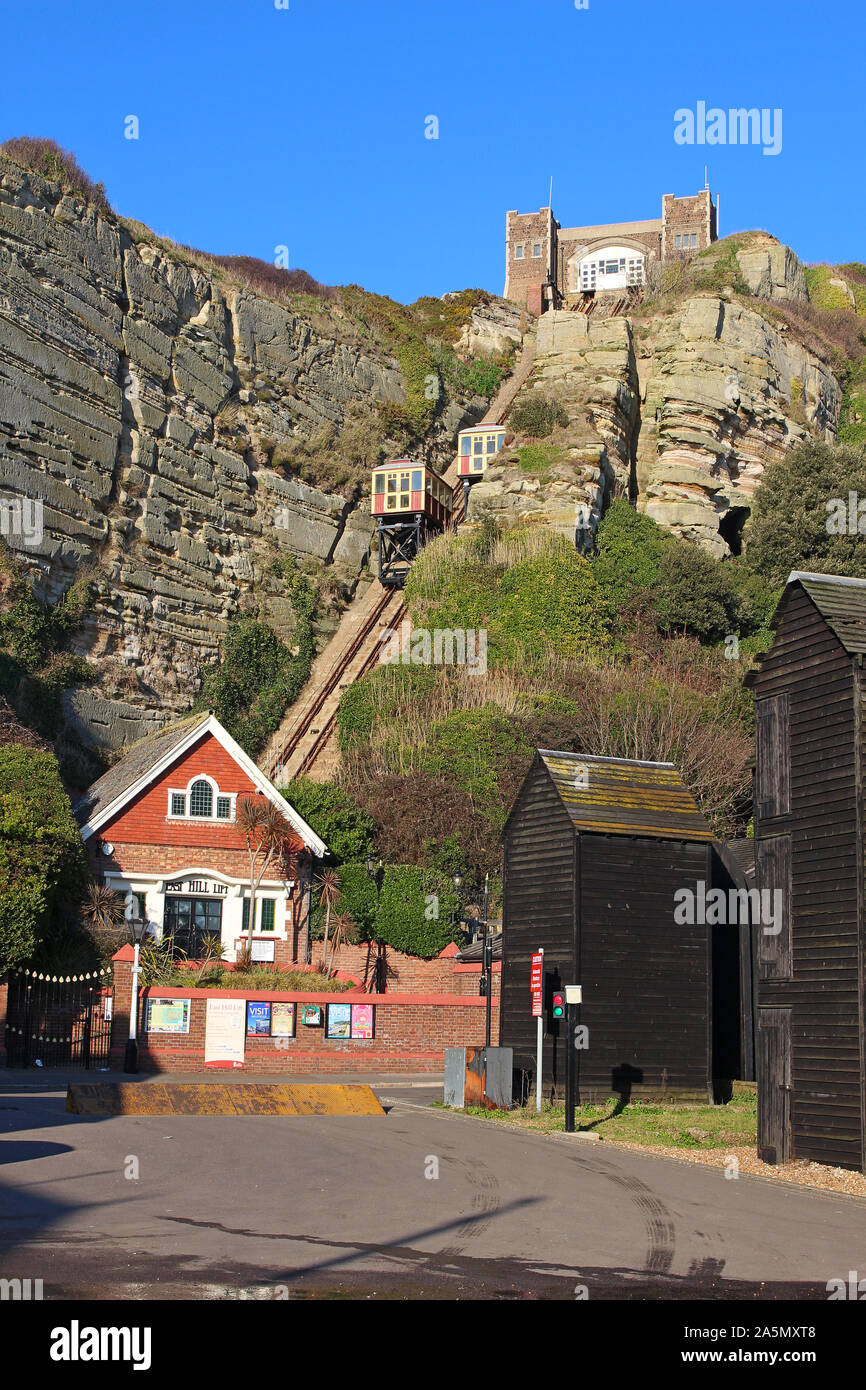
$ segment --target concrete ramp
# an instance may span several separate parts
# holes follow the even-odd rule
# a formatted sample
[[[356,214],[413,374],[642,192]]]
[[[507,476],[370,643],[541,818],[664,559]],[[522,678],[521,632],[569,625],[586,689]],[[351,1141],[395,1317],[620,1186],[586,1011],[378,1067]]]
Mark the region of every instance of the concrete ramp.
[[[69,1083],[65,1110],[71,1113],[96,1116],[134,1115],[193,1115],[216,1116],[264,1115],[297,1116],[365,1115],[385,1116],[385,1112],[370,1086],[365,1084],[328,1084],[324,1085],[232,1083],[226,1084],[146,1083]]]

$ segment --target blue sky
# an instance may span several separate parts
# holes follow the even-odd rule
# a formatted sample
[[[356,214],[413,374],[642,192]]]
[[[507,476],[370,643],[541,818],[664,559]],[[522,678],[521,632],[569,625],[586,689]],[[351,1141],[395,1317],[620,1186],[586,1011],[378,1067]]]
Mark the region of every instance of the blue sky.
[[[721,193],[721,233],[759,226],[792,245],[803,260],[865,260],[862,80],[866,18],[858,0],[731,0],[720,4],[592,0],[580,10],[572,0],[291,0],[280,10],[274,0],[2,0],[0,140],[19,134],[47,135],[74,151],[93,179],[103,179],[113,206],[165,235],[207,250],[274,258],[276,246],[288,245],[290,262],[328,283],[354,282],[405,301],[470,285],[503,291],[504,212],[545,206],[552,174],[554,211],[563,225],[660,216],[662,193],[688,194],[703,186],[706,162],[712,191]],[[774,156],[753,145],[680,146],[674,142],[674,112],[707,106],[782,109],[782,149]],[[128,115],[139,117],[139,139],[123,138]],[[438,117],[438,140],[424,138],[426,117]]]

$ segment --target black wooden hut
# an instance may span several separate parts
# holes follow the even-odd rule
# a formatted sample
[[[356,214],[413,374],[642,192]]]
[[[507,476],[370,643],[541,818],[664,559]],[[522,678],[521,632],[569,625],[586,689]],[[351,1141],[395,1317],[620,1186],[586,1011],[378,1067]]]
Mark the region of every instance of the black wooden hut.
[[[708,925],[700,908],[701,894],[727,872],[719,862],[710,828],[673,765],[538,750],[505,826],[501,1043],[514,1049],[516,1069],[535,1074],[536,1021],[531,1012],[530,962],[533,951],[544,949],[543,1084],[546,1093],[563,1090],[565,1075],[565,1026],[551,1019],[550,992],[569,983],[583,986],[578,1022],[587,1030],[576,1053],[579,1097],[582,1102],[632,1094],[707,1099],[720,1072],[728,1079],[741,1073],[738,931]],[[712,987],[714,967],[732,982],[732,992],[713,1024]],[[677,890],[695,894],[694,922],[675,921]]]
[[[789,578],[773,620],[775,639],[747,680],[756,697],[755,833],[757,882],[767,915],[779,893],[780,931],[763,923],[757,931],[757,1071],[759,1106],[759,1155],[769,1163],[793,1157],[866,1170],[864,1050],[864,736],[864,655],[866,651],[866,580],[795,572]]]

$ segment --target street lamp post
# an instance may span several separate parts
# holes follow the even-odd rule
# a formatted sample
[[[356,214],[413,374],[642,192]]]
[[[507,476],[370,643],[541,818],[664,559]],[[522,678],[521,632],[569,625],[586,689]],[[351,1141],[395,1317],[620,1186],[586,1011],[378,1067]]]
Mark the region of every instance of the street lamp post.
[[[134,1074],[138,1072],[138,1049],[137,1034],[138,1012],[138,982],[140,974],[140,947],[147,930],[147,921],[141,916],[136,903],[132,910],[132,914],[129,919],[129,924],[134,946],[134,960],[132,974],[132,992],[130,1010],[129,1036],[125,1047],[124,1073]]]
[[[483,965],[482,969],[483,991],[485,998],[485,1045],[488,1049],[491,1045],[492,1015],[492,1003],[493,943],[488,920],[489,890],[489,874],[485,874],[484,892],[481,924],[483,931]]]
[[[378,994],[385,992],[386,980],[386,965],[384,953],[385,944],[377,935],[375,939],[377,954],[374,970],[374,992]],[[382,859],[376,860],[368,850],[365,861],[365,865],[368,876],[374,883],[377,893],[377,929],[378,927],[378,911],[381,895],[383,868]]]

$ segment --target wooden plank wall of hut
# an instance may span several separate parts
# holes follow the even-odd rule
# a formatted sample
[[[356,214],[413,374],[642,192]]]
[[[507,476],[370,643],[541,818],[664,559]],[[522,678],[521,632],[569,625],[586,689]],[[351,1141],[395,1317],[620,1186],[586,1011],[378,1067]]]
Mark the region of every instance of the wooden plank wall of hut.
[[[633,1094],[711,1096],[710,928],[703,922],[680,925],[674,923],[675,891],[686,887],[697,895],[697,882],[711,883],[710,852],[708,844],[661,839],[585,834],[581,835],[581,881],[579,897],[578,978],[584,989],[579,1021],[589,1027],[588,1048],[578,1053],[581,1099],[606,1099],[631,1082]]]
[[[576,837],[573,825],[543,765],[538,761],[518,800],[504,848],[503,972],[501,1014],[501,1043],[514,1049],[514,1067],[535,1072],[536,1020],[531,1016],[530,967],[532,954],[542,943],[545,949],[545,981],[558,978],[561,984],[574,982],[574,910]],[[554,1035],[547,1034],[547,1009],[544,1018],[543,1068],[545,1085],[564,1088],[564,1029],[559,1028]]]
[[[754,683],[757,700],[788,690],[791,755],[791,814],[758,819],[759,887],[786,891],[784,855],[761,853],[760,841],[791,834],[791,884],[792,978],[785,979],[773,969],[759,968],[758,1001],[762,1011],[772,1005],[792,1007],[793,1156],[827,1163],[862,1166],[861,986],[860,982],[857,802],[855,749],[857,736],[852,661],[806,595],[797,588],[791,595],[777,631],[776,640]]]

